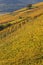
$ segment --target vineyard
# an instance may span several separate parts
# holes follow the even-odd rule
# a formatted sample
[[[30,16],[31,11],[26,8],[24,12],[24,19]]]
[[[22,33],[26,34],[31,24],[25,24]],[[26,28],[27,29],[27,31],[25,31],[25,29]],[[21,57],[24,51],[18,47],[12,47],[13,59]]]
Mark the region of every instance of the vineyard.
[[[8,26],[2,30],[0,30],[0,65],[43,65],[43,4],[42,6],[38,7],[40,6],[37,7],[39,8],[31,9],[31,11],[28,10],[24,11],[24,9],[22,13],[20,9],[19,12],[21,12],[17,15],[16,13],[16,16],[12,15],[15,17],[14,21],[13,18],[10,22],[4,23],[2,23],[0,24],[6,26],[3,24],[8,24],[6,25],[10,24],[12,25]],[[9,14],[13,15],[11,13]]]

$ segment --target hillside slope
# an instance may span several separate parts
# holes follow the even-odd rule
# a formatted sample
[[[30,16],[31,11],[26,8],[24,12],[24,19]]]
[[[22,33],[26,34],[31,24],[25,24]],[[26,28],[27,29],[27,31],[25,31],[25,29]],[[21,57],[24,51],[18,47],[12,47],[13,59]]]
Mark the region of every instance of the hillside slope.
[[[23,17],[23,14],[24,14],[31,11],[32,12],[33,10],[39,10],[41,8],[42,11],[43,11],[43,2],[36,4],[33,5],[33,7],[35,7],[35,8],[34,8],[30,10],[29,9],[27,9],[27,7],[26,8],[22,8],[23,9],[18,10],[9,14],[9,13],[4,15],[0,15],[0,25],[1,23],[11,22],[12,21],[18,20],[19,16],[22,16]],[[38,7],[36,8],[36,7]],[[39,11],[40,12],[40,11]],[[28,14],[29,14],[29,13]]]
[[[34,11],[30,13],[29,12],[30,15],[27,14],[29,13],[25,13],[24,11],[24,14],[21,13],[22,16],[24,16],[25,19],[21,20],[18,26],[18,23],[16,24],[17,28],[16,32],[14,27],[16,26],[14,25],[13,25],[1,31],[0,32],[0,65],[43,65],[43,10],[41,7],[39,12],[39,9]],[[8,31],[10,33],[7,33],[7,29]],[[30,17],[30,18],[27,17],[31,16]],[[6,36],[5,34],[6,32]],[[1,36],[2,34],[2,38]]]

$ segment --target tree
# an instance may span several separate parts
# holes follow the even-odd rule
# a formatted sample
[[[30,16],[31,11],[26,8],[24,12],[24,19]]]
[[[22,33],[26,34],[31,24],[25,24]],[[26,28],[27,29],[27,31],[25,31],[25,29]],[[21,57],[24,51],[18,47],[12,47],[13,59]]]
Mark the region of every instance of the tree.
[[[32,9],[32,4],[28,4],[27,7],[30,9]]]

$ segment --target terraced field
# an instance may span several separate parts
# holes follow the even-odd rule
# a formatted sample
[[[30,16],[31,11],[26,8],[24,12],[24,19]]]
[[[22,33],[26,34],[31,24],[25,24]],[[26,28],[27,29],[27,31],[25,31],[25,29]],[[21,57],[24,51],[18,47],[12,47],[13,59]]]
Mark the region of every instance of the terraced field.
[[[20,13],[22,14],[20,15],[24,17],[21,19],[16,20],[14,24],[14,21],[12,21],[13,24],[9,27],[5,28],[4,30],[0,31],[0,65],[43,65],[43,7],[42,6],[40,7],[34,11],[35,10],[30,10],[35,12],[31,13],[28,14],[27,12],[22,13],[24,14]],[[16,16],[17,18],[17,15]]]

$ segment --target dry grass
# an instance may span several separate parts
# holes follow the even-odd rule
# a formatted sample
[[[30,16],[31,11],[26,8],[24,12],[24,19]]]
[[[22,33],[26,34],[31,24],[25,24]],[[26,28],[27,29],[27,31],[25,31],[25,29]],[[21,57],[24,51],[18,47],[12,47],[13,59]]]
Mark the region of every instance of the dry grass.
[[[21,28],[19,28],[17,31],[14,32],[9,35],[7,35],[6,37],[3,37],[2,39],[0,38],[0,65],[43,65],[43,14],[42,13],[43,11],[42,9],[40,9],[41,11],[40,13],[38,9],[38,15],[36,14],[36,10],[34,14],[33,13],[30,13],[31,14],[31,16],[34,16],[34,14],[37,15],[38,17],[35,18],[32,18],[31,22],[29,19],[28,22],[27,21],[26,24],[21,26]],[[0,33],[3,32],[5,33],[4,31],[7,31],[8,28],[0,32]],[[27,18],[29,15],[26,15]],[[40,16],[38,16],[41,13],[41,15]],[[24,13],[24,16],[26,13]],[[25,17],[25,16],[24,17]]]
[[[18,20],[19,16],[25,17],[26,13],[28,11],[29,13],[30,11],[32,12],[33,10],[36,10],[36,9],[33,9],[33,10],[27,10],[27,8],[23,8],[24,9],[19,10],[12,13],[11,14],[8,13],[8,14],[2,15],[2,16],[0,16],[0,25],[1,23],[11,22],[12,20]],[[39,6],[40,8],[39,9],[42,10],[43,13],[43,1],[42,4],[40,3],[35,5],[32,5],[36,7],[37,6],[38,7]],[[37,13],[41,11],[38,11],[38,9],[37,9]],[[36,12],[36,11],[35,12]],[[29,14],[28,14],[29,15]],[[33,15],[32,16],[33,16]]]

